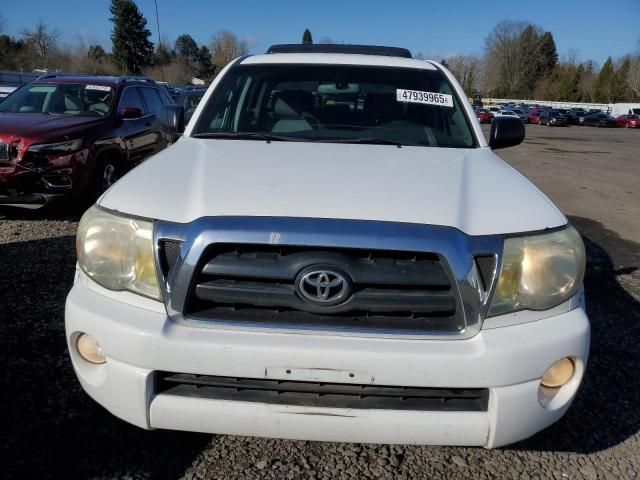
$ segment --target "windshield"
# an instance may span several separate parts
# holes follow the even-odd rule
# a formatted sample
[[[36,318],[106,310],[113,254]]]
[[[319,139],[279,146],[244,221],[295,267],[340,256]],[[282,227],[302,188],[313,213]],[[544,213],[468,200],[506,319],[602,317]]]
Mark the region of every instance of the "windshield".
[[[347,66],[282,64],[278,65],[248,65],[235,67],[224,77],[207,103],[191,135],[199,137],[250,138],[301,141],[359,143],[382,143],[421,146],[469,148],[476,146],[475,138],[461,104],[445,76],[439,71],[415,69]]]
[[[111,87],[101,85],[79,84],[30,83],[21,88],[5,99],[0,105],[0,112],[11,113],[40,113],[60,115],[68,115],[102,117],[109,113],[114,95]]]

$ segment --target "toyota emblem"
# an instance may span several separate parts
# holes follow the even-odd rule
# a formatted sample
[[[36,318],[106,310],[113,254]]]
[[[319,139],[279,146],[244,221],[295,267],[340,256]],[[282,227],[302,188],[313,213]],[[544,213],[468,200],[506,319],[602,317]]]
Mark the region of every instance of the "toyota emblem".
[[[297,287],[302,297],[312,303],[327,305],[339,303],[347,298],[351,289],[350,281],[342,274],[332,270],[318,269],[306,272],[299,278]]]

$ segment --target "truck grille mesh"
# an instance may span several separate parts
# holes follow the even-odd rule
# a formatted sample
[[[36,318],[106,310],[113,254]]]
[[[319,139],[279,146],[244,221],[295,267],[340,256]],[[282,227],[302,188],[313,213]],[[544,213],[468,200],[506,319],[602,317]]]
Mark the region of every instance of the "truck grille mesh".
[[[185,305],[185,316],[196,319],[214,319],[230,322],[281,324],[293,327],[312,328],[324,327],[333,329],[388,330],[407,332],[437,331],[458,332],[464,328],[464,320],[456,289],[446,265],[437,254],[347,249],[319,249],[246,245],[215,245],[206,250],[196,271]],[[307,301],[300,293],[297,280],[301,271],[314,266],[343,272],[352,285],[350,295],[344,302],[327,306]]]

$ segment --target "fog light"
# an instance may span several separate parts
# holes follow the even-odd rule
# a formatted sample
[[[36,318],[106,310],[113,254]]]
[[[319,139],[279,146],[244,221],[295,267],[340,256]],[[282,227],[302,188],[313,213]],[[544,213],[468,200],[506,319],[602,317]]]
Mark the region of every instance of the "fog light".
[[[564,385],[571,380],[575,372],[575,365],[573,360],[567,357],[565,357],[553,363],[547,370],[542,377],[540,382],[542,387],[551,388],[558,388]]]
[[[88,362],[95,364],[100,364],[105,363],[106,357],[99,344],[94,338],[87,334],[83,333],[78,336],[76,343],[76,348],[81,357]]]

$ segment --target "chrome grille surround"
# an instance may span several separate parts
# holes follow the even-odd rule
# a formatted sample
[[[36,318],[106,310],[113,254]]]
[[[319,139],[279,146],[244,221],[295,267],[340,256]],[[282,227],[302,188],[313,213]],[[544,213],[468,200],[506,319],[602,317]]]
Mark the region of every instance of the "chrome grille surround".
[[[265,330],[290,333],[345,334],[344,330],[286,327],[278,325],[256,325],[252,323],[222,321],[214,318],[196,319],[184,314],[186,301],[203,254],[208,247],[215,244],[233,244],[358,249],[434,253],[444,260],[454,281],[464,321],[464,328],[457,331],[394,332],[393,328],[374,332],[352,329],[347,333],[354,336],[433,339],[467,339],[477,334],[486,315],[495,281],[491,282],[490,290],[486,290],[478,270],[476,257],[491,255],[496,257],[496,272],[500,272],[503,235],[470,236],[452,227],[376,221],[275,217],[227,217],[205,217],[186,224],[156,221],[154,231],[157,271],[163,272],[159,253],[161,242],[169,240],[181,241],[178,258],[173,267],[161,276],[160,283],[168,314],[174,322],[208,328]]]

